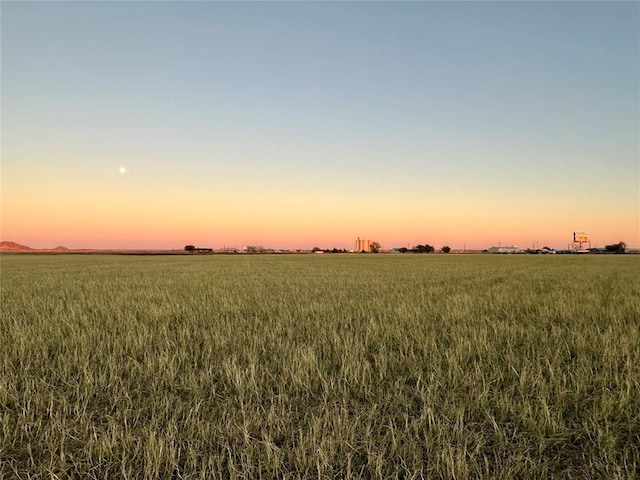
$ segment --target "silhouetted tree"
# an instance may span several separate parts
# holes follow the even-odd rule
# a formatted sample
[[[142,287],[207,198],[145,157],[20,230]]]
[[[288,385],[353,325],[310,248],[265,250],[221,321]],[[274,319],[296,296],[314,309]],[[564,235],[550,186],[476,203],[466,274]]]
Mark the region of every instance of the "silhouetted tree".
[[[186,245],[184,248],[184,250],[190,253],[192,253],[197,248],[193,245]]]
[[[445,245],[441,249],[442,253],[448,254],[449,253],[451,249],[450,247]]]
[[[414,247],[411,251],[415,253],[432,253],[436,250],[435,249],[434,247],[428,244],[424,245],[420,244]]]
[[[379,253],[381,246],[378,242],[377,242],[374,241],[370,243],[370,252],[373,253]]]
[[[618,254],[625,253],[626,249],[626,245],[625,242],[619,242],[619,243],[605,246],[605,249],[607,252],[618,253]]]

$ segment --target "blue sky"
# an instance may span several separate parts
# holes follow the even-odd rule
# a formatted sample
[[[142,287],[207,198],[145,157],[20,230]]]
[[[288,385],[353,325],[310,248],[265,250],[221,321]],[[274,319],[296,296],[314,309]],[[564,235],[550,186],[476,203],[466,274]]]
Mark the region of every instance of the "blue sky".
[[[124,225],[136,225],[135,216],[166,218],[167,232],[181,228],[208,243],[248,242],[283,246],[324,244],[348,247],[356,236],[372,237],[387,246],[426,242],[455,244],[472,228],[471,243],[529,243],[532,238],[563,246],[573,230],[588,230],[599,245],[621,239],[639,246],[640,4],[636,2],[119,2],[2,2],[2,151],[3,240],[73,243],[77,225],[87,223],[69,210],[79,202],[98,205],[103,218],[123,217],[122,203],[143,202],[148,205],[124,223],[113,222],[113,239],[85,240],[97,246],[149,244],[142,232],[124,232]],[[235,205],[234,213],[211,212],[219,220],[203,223],[176,213],[194,204]],[[51,193],[59,199],[57,223],[39,233],[33,225],[40,209],[51,207]],[[257,222],[255,210],[268,211],[273,229]],[[111,175],[125,165],[127,180]],[[52,229],[73,233],[51,237]]]

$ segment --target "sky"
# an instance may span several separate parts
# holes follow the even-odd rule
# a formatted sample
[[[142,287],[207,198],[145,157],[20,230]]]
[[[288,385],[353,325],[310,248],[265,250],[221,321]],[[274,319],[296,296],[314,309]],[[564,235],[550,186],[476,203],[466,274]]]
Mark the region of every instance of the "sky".
[[[204,247],[259,245],[269,248],[353,248],[356,237],[374,240],[386,248],[426,244],[472,249],[501,245],[567,247],[574,231],[588,231],[594,247],[622,241],[640,248],[640,2],[23,2],[1,1],[1,239],[40,248],[181,248],[188,243]]]

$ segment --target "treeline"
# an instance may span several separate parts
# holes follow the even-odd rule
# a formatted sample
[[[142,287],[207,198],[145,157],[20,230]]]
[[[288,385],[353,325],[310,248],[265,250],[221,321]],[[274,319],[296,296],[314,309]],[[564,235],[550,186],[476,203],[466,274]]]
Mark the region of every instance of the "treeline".
[[[605,251],[609,253],[626,253],[626,246],[625,242],[618,242],[620,243],[605,246]]]
[[[401,253],[431,253],[435,252],[435,247],[431,245],[427,244],[420,244],[410,248],[403,247],[397,250]],[[452,250],[449,246],[444,246],[439,250],[443,253],[448,253]]]

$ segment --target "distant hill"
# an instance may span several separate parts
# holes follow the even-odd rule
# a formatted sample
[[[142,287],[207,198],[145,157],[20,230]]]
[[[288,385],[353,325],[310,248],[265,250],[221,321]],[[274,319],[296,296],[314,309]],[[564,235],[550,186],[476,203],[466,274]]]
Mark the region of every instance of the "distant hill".
[[[2,241],[0,244],[0,252],[70,252],[69,248],[63,246],[59,246],[52,249],[44,248],[46,249],[38,249],[23,245],[15,242],[7,241]]]
[[[34,249],[30,247],[13,242],[9,241],[2,241],[0,244],[0,251],[11,252],[33,251]]]

